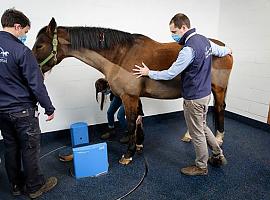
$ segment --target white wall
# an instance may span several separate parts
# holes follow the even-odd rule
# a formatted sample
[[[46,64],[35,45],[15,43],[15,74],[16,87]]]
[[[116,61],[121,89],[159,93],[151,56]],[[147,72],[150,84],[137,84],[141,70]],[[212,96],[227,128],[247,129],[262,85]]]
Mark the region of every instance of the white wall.
[[[268,109],[270,98],[270,29],[269,25],[270,13],[270,0],[259,0],[255,1],[251,0],[240,0],[236,1],[232,0],[221,0],[219,28],[219,38],[226,42],[233,50],[234,58],[234,64],[232,73],[230,78],[229,89],[227,95],[227,109],[232,112],[258,120],[263,122],[267,122]]]
[[[77,2],[64,0],[50,1],[42,1],[30,0],[26,1],[14,0],[0,2],[1,6],[0,10],[1,16],[6,8],[14,7],[24,12],[32,21],[32,28],[28,35],[28,40],[26,45],[32,48],[38,30],[49,23],[51,17],[55,17],[58,25],[65,26],[94,26],[112,28],[133,33],[139,33],[144,34],[160,42],[168,42],[172,41],[169,30],[168,24],[171,18],[178,12],[182,12],[188,15],[191,20],[193,27],[197,27],[197,31],[210,37],[217,38],[219,17],[219,5],[220,1],[212,0],[199,1],[193,0],[170,0],[166,1],[150,0],[146,1],[140,0],[135,1],[131,0],[120,0],[116,1],[100,0],[81,0]],[[45,132],[69,128],[71,123],[79,121],[85,121],[89,124],[93,124],[106,122],[106,106],[104,111],[100,111],[95,99],[94,81],[103,76],[98,71],[74,59],[67,59],[54,68],[52,72],[46,76],[46,85],[52,100],[56,108],[56,114],[55,119],[51,122],[45,122],[45,117],[41,114],[41,127],[43,132]],[[146,115],[150,115],[175,111],[182,109],[182,100],[173,100],[167,101],[143,99],[143,104]],[[207,10],[212,12],[204,12]]]

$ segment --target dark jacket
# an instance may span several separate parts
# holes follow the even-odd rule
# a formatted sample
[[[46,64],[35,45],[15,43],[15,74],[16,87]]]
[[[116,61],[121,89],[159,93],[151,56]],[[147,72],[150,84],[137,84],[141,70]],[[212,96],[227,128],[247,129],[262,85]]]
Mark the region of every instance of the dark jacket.
[[[16,37],[9,33],[4,31],[0,31],[0,112],[4,113],[13,112],[19,112],[27,108],[36,106],[37,102],[44,108],[47,115],[51,115],[55,110],[49,97],[45,86],[43,82],[43,77],[38,64],[31,50],[22,43]]]
[[[195,33],[195,29],[191,29],[184,34],[180,41],[180,44],[190,47],[194,50],[195,56],[193,61],[181,74],[182,88],[183,94],[183,98],[189,100],[202,98],[209,95],[211,92],[211,66],[212,62],[211,49],[211,45],[208,39],[201,35]],[[195,34],[188,39],[187,39],[191,34]]]

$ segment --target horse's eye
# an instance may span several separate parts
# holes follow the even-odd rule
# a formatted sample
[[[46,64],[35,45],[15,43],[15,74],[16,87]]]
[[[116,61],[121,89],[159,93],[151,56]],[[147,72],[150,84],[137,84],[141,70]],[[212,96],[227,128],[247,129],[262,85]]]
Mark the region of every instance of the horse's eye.
[[[42,47],[42,45],[38,45],[37,44],[36,49],[41,49]]]

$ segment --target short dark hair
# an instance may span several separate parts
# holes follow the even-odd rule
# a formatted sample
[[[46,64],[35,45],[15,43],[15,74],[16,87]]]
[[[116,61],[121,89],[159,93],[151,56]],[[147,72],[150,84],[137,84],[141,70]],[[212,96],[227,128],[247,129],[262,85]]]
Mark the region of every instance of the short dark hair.
[[[1,23],[3,28],[8,27],[13,27],[15,23],[16,24],[20,24],[23,28],[27,26],[31,27],[30,26],[30,21],[22,12],[17,10],[13,8],[9,9],[7,9],[3,14],[1,18]]]
[[[190,21],[188,17],[185,14],[179,13],[175,15],[171,20],[169,24],[170,24],[174,23],[175,27],[179,28],[179,29],[183,26],[181,25],[186,25],[189,29],[190,27]]]

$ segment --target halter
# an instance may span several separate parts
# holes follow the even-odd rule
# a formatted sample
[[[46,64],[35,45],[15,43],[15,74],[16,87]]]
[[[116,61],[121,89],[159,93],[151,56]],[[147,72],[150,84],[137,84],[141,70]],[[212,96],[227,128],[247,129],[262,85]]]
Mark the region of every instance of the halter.
[[[39,64],[41,68],[44,65],[50,60],[54,57],[54,61],[56,65],[57,61],[57,48],[58,44],[57,35],[57,28],[55,28],[52,42],[53,48],[53,49],[48,57],[43,61]]]

